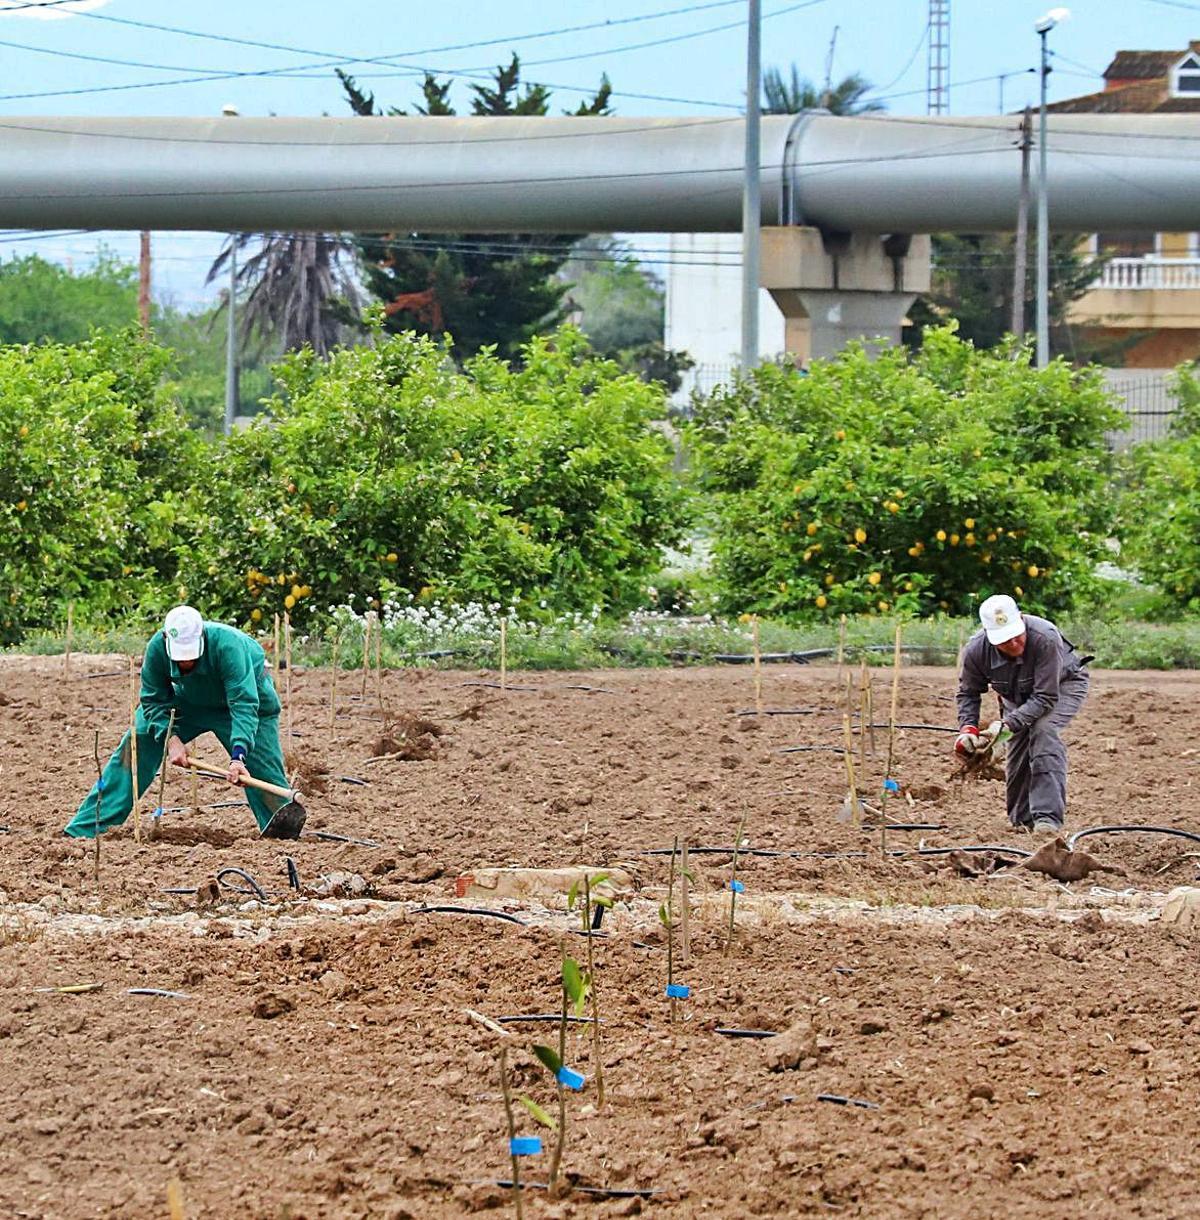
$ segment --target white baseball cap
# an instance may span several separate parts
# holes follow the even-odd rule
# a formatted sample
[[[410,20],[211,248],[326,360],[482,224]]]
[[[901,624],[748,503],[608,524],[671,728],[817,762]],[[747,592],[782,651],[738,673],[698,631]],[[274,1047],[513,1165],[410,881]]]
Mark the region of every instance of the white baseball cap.
[[[990,643],[997,645],[1013,639],[1026,631],[1025,624],[1014,598],[1007,595],[995,595],[986,599],[981,605],[979,611],[980,620]]]
[[[201,656],[204,646],[203,621],[199,612],[191,606],[183,605],[174,608],[167,614],[164,625],[164,637],[169,658],[176,661],[197,659]]]

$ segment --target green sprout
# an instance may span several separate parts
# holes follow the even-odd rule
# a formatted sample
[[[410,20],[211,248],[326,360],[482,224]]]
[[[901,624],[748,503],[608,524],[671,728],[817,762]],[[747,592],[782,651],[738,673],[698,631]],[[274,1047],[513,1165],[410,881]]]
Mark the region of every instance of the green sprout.
[[[582,878],[583,900],[580,908],[583,931],[587,941],[587,971],[585,981],[587,994],[590,998],[592,1033],[592,1044],[598,1108],[603,1108],[605,1101],[605,1092],[601,1051],[601,1024],[594,958],[592,927],[593,913],[596,908],[605,909],[612,907],[612,898],[607,895],[594,893],[593,889],[608,880],[609,874],[605,872],[591,874],[585,871]],[[580,897],[580,880],[571,886],[568,896],[568,909],[575,909]]]
[[[557,1123],[552,1120],[546,1124],[558,1132],[550,1164],[548,1188],[552,1197],[557,1194],[558,1176],[566,1140],[567,1124],[566,1099],[567,1083],[564,1079],[564,1069],[566,1062],[566,1039],[569,1011],[573,1009],[576,1016],[580,1016],[587,1002],[588,984],[578,962],[569,956],[564,956],[562,964],[558,1050],[539,1044],[533,1047],[534,1054],[555,1080],[558,1110]],[[548,1116],[538,1107],[544,1121]]]

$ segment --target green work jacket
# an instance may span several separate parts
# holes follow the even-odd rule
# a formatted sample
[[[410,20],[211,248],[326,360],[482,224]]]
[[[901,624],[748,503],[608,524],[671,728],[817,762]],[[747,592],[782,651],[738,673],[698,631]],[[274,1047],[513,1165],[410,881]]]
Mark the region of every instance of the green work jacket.
[[[185,675],[168,655],[163,631],[157,632],[147,645],[142,668],[140,702],[145,720],[156,737],[166,735],[172,709],[176,710],[176,719],[193,727],[208,727],[214,715],[229,714],[231,746],[243,746],[248,753],[253,747],[261,718],[279,716],[281,707],[275,688],[265,669],[265,653],[259,644],[240,630],[223,624],[206,623],[203,629],[204,648],[195,668]]]

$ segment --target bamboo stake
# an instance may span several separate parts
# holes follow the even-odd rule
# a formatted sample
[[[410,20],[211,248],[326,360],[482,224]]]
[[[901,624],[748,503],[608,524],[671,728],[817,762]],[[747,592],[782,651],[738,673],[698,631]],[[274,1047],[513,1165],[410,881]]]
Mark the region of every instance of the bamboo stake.
[[[329,728],[331,735],[334,731],[336,718],[337,691],[340,633],[335,631],[332,649],[332,666],[330,696],[330,717]]]
[[[735,933],[735,921],[737,890],[735,884],[737,880],[737,866],[747,817],[747,813],[744,809],[734,843],[734,849],[731,867],[730,894],[730,907],[728,932],[723,955],[728,956],[732,950]]]
[[[363,637],[362,669],[360,699],[365,703],[367,690],[368,674],[370,659],[371,622],[373,612],[367,611],[364,616]]]
[[[73,624],[74,602],[70,601],[68,606],[64,648],[64,661],[63,670],[64,680],[69,680],[71,664],[71,657],[73,634]]]
[[[196,772],[192,770],[191,775],[191,813],[200,813],[200,808],[198,786],[198,776]]]
[[[758,616],[754,615],[752,619],[752,626],[754,661],[754,693],[756,714],[761,716],[763,711],[762,694],[762,669],[759,624]]]
[[[688,842],[685,837],[681,843],[681,965],[686,969],[690,963],[690,884]]]
[[[140,821],[139,802],[140,795],[139,786],[137,711],[140,700],[134,656],[130,655],[129,660],[129,671],[131,695],[130,718],[130,759],[132,802],[132,812],[134,840],[140,844],[142,840]]]
[[[281,668],[280,637],[280,615],[276,612],[274,616],[274,635],[273,662],[277,673]]]
[[[893,676],[890,707],[887,764],[881,802],[881,854],[886,855],[887,849],[887,803],[894,762],[897,712],[901,665],[901,646],[902,626],[897,622],[893,656]]]
[[[285,690],[287,737],[289,748],[292,742],[293,732],[293,719],[291,694],[292,676],[292,658],[291,635],[290,613],[285,611],[283,618],[284,632],[284,645],[286,665]]]
[[[845,656],[845,647],[847,618],[845,614],[840,615],[839,635],[837,653],[838,679],[840,685],[842,678],[842,673]]]
[[[844,756],[847,776],[848,794],[853,823],[857,828],[861,823],[860,811],[855,778],[853,755],[853,741],[849,713],[843,713],[843,725],[845,745]]]
[[[94,754],[97,771],[97,786],[94,821],[94,880],[98,889],[100,881],[100,804],[103,792],[103,774],[99,752],[99,729],[94,732]]]
[[[170,1213],[170,1220],[185,1220],[185,1210],[182,1183],[178,1178],[172,1178],[167,1184],[167,1200]]]
[[[865,777],[866,771],[866,747],[869,718],[867,710],[867,668],[865,658],[861,664],[859,683],[859,737],[860,771]]]
[[[158,805],[157,803],[158,814],[153,823],[151,829],[152,837],[156,837],[162,815],[161,811],[165,802],[165,788],[167,763],[167,745],[172,735],[177,712],[173,707],[170,712],[168,726],[163,740],[164,746],[159,768]]]
[[[522,1220],[522,1205],[518,1155],[512,1151],[512,1143],[516,1136],[516,1129],[512,1094],[509,1079],[507,1056],[507,1049],[509,1034],[505,1028],[484,1015],[468,1007],[465,1011],[467,1016],[498,1037],[497,1047],[500,1073],[500,1082],[505,1111],[511,1161],[514,1203],[518,1220]]]
[[[380,708],[381,717],[386,721],[384,702],[382,676],[382,652],[383,626],[381,617],[376,613],[375,620],[375,630],[374,634],[375,648],[376,697]]]
[[[500,652],[500,689],[504,691],[506,683],[507,661],[507,618],[501,618],[499,642]]]
[[[668,990],[674,982],[674,949],[675,931],[674,908],[674,885],[679,847],[679,836],[674,836],[668,882],[668,891],[666,907],[667,953],[667,968]],[[672,1025],[676,1022],[677,1010],[677,1000],[673,993],[669,998],[670,1002],[670,1020]]]
[[[873,671],[866,669],[866,707],[867,727],[870,733],[870,752],[873,759],[877,755],[873,703]]]

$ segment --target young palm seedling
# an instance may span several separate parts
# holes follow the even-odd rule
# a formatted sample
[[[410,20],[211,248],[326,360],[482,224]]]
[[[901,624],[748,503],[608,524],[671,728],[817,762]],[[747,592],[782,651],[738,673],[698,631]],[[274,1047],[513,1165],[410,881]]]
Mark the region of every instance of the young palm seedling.
[[[747,813],[743,812],[739,825],[735,841],[731,868],[730,889],[730,902],[729,921],[724,953],[727,957],[732,951],[735,934],[735,924],[736,902],[738,894],[744,891],[744,885],[737,877],[737,870],[739,855],[743,841]]]
[[[566,1091],[582,1089],[584,1076],[566,1065],[566,1036],[569,1012],[573,1009],[575,1017],[581,1016],[587,1000],[588,984],[578,962],[569,956],[564,956],[561,973],[561,1015],[557,1050],[541,1044],[533,1046],[534,1054],[553,1076],[556,1086],[558,1113],[555,1145],[550,1162],[548,1187],[552,1196],[557,1193],[558,1176],[566,1140],[567,1123]],[[544,1122],[547,1116],[536,1105],[523,1098],[521,1100],[535,1117]]]
[[[673,1024],[677,1018],[677,1000],[690,996],[690,988],[684,984],[679,984],[674,981],[674,941],[675,937],[674,902],[674,882],[676,874],[676,863],[679,851],[679,839],[677,835],[674,840],[670,864],[667,901],[659,907],[659,918],[667,933],[667,978],[666,993],[670,1000],[670,1019]]]

